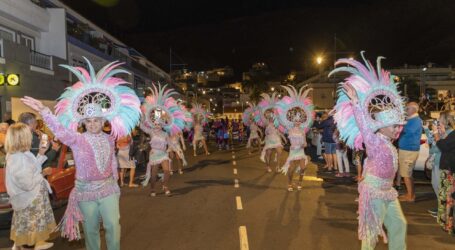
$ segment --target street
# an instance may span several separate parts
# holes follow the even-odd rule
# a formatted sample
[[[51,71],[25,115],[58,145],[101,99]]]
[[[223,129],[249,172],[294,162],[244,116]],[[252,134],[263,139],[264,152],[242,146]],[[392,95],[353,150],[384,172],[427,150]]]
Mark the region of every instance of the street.
[[[215,249],[219,250],[242,249],[241,244],[252,249],[360,249],[360,243],[357,239],[356,201],[356,184],[349,179],[336,179],[332,174],[318,173],[318,165],[311,163],[306,173],[303,190],[291,192],[286,191],[286,178],[282,174],[266,173],[264,165],[259,159],[258,151],[249,156],[244,146],[238,145],[231,151],[217,151],[212,147],[210,156],[201,155],[193,157],[190,150],[186,151],[189,166],[183,175],[174,174],[171,178],[172,197],[165,197],[162,192],[153,198],[149,196],[150,188],[123,188],[121,200],[122,249],[195,249]],[[430,183],[422,178],[417,181],[417,202],[402,205],[409,224],[407,238],[408,249],[453,249],[455,238],[442,231],[435,221],[426,211],[436,203]],[[54,249],[85,249],[82,241],[69,243],[58,237]],[[0,249],[8,249],[12,244],[8,239],[10,230],[1,230]],[[60,218],[64,208],[56,210],[56,218]],[[381,241],[376,249],[388,249]],[[280,160],[285,160],[286,152]]]

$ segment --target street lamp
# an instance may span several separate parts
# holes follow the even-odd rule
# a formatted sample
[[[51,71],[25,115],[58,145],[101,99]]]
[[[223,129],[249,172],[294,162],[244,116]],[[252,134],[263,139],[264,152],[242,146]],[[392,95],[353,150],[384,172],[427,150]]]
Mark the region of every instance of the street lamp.
[[[321,65],[323,61],[323,57],[321,56],[317,56],[316,61],[317,64],[320,65]]]
[[[274,91],[276,89],[273,87],[271,87],[271,91]]]

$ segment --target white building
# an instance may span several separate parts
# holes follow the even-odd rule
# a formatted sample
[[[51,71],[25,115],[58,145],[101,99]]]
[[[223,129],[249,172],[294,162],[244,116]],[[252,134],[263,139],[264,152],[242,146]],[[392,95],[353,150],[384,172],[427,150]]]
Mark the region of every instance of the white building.
[[[117,60],[125,63],[123,67],[132,73],[127,80],[132,83],[138,94],[141,96],[144,88],[151,85],[152,81],[170,82],[169,75],[135,50],[123,43],[70,8],[57,0],[0,0],[0,93],[1,117],[5,113],[12,113],[13,119],[17,119],[18,114],[28,109],[20,103],[19,98],[25,95],[30,95],[42,100],[49,106],[53,106],[60,93],[75,80],[68,71],[58,66],[60,64],[65,64],[85,66],[83,56],[89,59],[97,70],[109,62]],[[15,86],[2,83],[2,76],[14,75],[19,75],[19,84]]]

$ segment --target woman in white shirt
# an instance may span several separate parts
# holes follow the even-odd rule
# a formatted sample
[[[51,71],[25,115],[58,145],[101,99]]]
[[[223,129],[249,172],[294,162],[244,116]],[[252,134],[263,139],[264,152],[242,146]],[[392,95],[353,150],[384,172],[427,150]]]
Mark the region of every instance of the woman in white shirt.
[[[32,140],[32,135],[28,126],[22,123],[17,123],[9,127],[6,135],[5,148],[7,153],[6,160],[6,175],[5,179],[7,192],[10,197],[10,202],[14,211],[11,227],[10,239],[15,242],[13,249],[27,249],[22,246],[35,246],[35,249],[49,249],[54,244],[45,242],[54,230],[56,225],[48,194],[51,188],[43,176],[41,165],[46,161],[47,157],[44,155],[49,146],[43,143],[36,158],[30,151]]]

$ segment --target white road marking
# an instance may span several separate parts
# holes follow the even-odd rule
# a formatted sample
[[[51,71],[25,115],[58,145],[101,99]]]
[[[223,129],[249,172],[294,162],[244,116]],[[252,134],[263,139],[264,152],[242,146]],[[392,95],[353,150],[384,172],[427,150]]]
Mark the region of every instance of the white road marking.
[[[233,155],[232,158],[235,159],[235,155]]]
[[[236,165],[236,161],[235,160],[231,163],[235,166]]]
[[[237,210],[243,210],[243,208],[241,198],[240,196],[236,196],[236,202]]]
[[[240,250],[249,250],[248,239],[247,235],[247,231],[246,226],[240,226],[239,228],[240,246]]]
[[[240,180],[236,179],[234,181],[234,186],[235,188],[239,188],[239,181]]]
[[[234,175],[238,175],[236,174],[238,173],[236,168],[234,168],[233,171]]]

